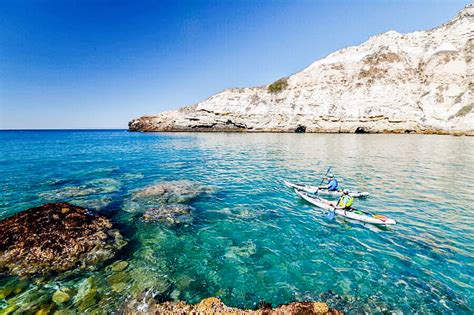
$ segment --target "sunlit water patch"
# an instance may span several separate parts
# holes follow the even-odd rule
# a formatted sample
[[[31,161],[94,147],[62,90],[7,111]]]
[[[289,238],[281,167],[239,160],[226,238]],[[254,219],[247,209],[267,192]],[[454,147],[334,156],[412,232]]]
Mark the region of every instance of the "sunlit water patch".
[[[227,305],[252,308],[260,301],[278,304],[299,300],[325,300],[333,307],[350,312],[377,312],[392,311],[428,313],[472,313],[474,309],[474,220],[472,214],[474,183],[474,137],[406,135],[245,134],[142,134],[123,131],[0,131],[0,218],[49,202],[66,201],[95,210],[111,218],[129,241],[127,247],[114,259],[97,270],[43,279],[18,279],[2,275],[0,282],[0,308],[28,312],[44,309],[113,310],[120,308],[125,300],[152,294],[159,300],[180,299],[194,304],[207,296],[219,296]],[[338,219],[329,222],[321,211],[304,202],[282,184],[284,180],[317,184],[330,164],[344,187],[370,191],[370,198],[356,200],[357,207],[386,215],[397,220],[397,226],[383,229]],[[156,209],[165,205],[170,218],[161,216],[156,220],[145,220],[142,215],[151,208]],[[187,204],[185,221],[169,204]],[[178,186],[176,196],[162,189],[162,184]],[[64,292],[70,298],[58,303]]]

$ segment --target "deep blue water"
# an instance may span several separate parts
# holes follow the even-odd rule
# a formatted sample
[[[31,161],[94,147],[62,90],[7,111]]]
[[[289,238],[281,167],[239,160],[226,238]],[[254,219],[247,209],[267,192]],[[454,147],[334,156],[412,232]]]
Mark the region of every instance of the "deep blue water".
[[[474,168],[474,137],[415,135],[287,134],[184,133],[132,133],[116,130],[110,131],[0,131],[0,219],[50,201],[67,201],[94,209],[112,218],[131,243],[118,257],[130,263],[127,289],[110,292],[110,284],[102,284],[97,302],[103,308],[113,310],[134,291],[147,289],[163,299],[179,299],[194,303],[208,296],[219,296],[227,305],[252,308],[262,299],[275,305],[298,300],[325,300],[331,305],[350,313],[396,311],[407,313],[446,313],[469,314],[474,312],[474,222],[473,214]],[[371,192],[370,198],[354,201],[357,207],[393,217],[399,223],[392,228],[382,229],[337,219],[329,222],[321,211],[302,201],[282,183],[286,179],[297,182],[318,183],[329,164],[343,186]],[[145,222],[139,218],[140,213],[130,212],[133,193],[149,185],[174,180],[189,180],[206,188],[207,192],[189,202],[195,208],[192,224],[177,227]],[[66,280],[52,279],[49,283],[33,284],[13,299],[18,307],[40,307],[28,299],[28,294],[43,295],[42,303],[49,301],[54,290],[63,285],[78,286],[88,277],[103,279],[106,267]],[[12,279],[3,276],[0,280],[0,288]],[[0,309],[12,304],[7,300],[0,300]],[[72,301],[66,308],[75,308]]]

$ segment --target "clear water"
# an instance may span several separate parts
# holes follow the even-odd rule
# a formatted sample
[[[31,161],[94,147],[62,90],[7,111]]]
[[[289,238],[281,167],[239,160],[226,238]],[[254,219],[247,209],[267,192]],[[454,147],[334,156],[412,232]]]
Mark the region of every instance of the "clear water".
[[[474,166],[474,137],[418,135],[243,134],[208,133],[190,134],[145,134],[115,131],[0,131],[0,219],[22,210],[51,201],[69,201],[96,209],[114,220],[130,242],[118,258],[129,261],[130,267],[125,280],[128,289],[112,293],[108,281],[97,281],[96,307],[113,312],[135,290],[149,289],[163,299],[179,299],[194,303],[208,296],[219,296],[227,305],[250,308],[263,300],[275,305],[298,300],[326,300],[331,305],[350,313],[396,311],[407,313],[451,313],[468,314],[474,312],[474,220],[473,216]],[[304,202],[282,184],[284,179],[299,182],[318,183],[328,165],[332,165],[343,186],[371,192],[371,197],[356,201],[357,207],[378,212],[396,219],[399,224],[388,230],[337,219],[329,222],[321,211]],[[191,179],[213,189],[190,203],[195,208],[193,224],[179,228],[147,223],[125,211],[133,191],[161,181]],[[61,285],[79,286],[89,277],[106,279],[108,270],[104,267],[97,271],[84,273],[72,278],[30,282],[23,292],[0,302],[0,308],[5,308],[13,302],[30,311],[50,302],[52,293]],[[0,287],[13,280],[3,275],[0,279]],[[73,301],[63,307],[74,309]]]

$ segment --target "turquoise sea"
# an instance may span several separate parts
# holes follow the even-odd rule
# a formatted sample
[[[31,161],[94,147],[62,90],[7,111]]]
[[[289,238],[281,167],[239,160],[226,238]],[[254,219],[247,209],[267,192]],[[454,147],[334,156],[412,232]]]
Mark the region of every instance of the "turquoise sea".
[[[129,242],[116,258],[130,262],[127,271],[121,274],[120,285],[112,288],[107,263],[97,270],[80,273],[73,276],[36,280],[27,278],[24,290],[0,301],[0,310],[15,302],[18,312],[32,312],[51,302],[52,295],[59,286],[82,287],[87,279],[93,279],[97,290],[93,302],[79,311],[115,312],[132,295],[147,292],[160,300],[184,300],[192,304],[210,296],[217,296],[230,306],[254,308],[259,301],[277,304],[306,300],[326,301],[331,306],[349,313],[470,314],[474,313],[474,137],[415,135],[171,133],[131,133],[124,130],[105,131],[0,131],[0,219],[31,207],[54,201],[66,201],[93,209],[111,218]],[[318,184],[330,164],[342,186],[371,192],[369,199],[355,199],[355,207],[384,214],[397,220],[397,226],[383,229],[338,219],[329,221],[321,211],[304,202],[283,184],[283,180]],[[189,180],[205,188],[206,192],[187,202],[194,208],[191,224],[172,226],[142,221],[140,212],[131,209],[133,193],[150,185],[174,180]],[[3,275],[0,279],[0,288],[7,286],[17,279]],[[63,309],[77,312],[73,298]]]

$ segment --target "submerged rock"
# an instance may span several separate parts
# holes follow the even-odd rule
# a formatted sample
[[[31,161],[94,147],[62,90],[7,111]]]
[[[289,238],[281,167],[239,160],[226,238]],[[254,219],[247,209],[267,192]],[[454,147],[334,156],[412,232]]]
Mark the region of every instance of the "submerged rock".
[[[144,188],[134,193],[132,199],[138,199],[145,200],[150,198],[155,199],[161,199],[164,203],[181,202],[186,202],[191,200],[200,194],[204,192],[203,187],[197,183],[191,181],[183,180],[173,181],[161,182]]]
[[[56,272],[62,272],[77,268],[92,268],[96,265],[114,256],[115,252],[126,244],[118,231],[112,229],[112,224],[107,218],[94,214],[83,208],[66,203],[52,203],[32,208],[0,221],[0,269],[16,275],[37,274],[46,274]]]
[[[117,272],[125,270],[128,266],[130,264],[126,261],[116,261],[111,265],[111,269],[113,272]]]
[[[84,183],[84,184],[75,186],[71,185],[63,186],[60,188],[48,191],[40,194],[39,197],[48,202],[65,201],[73,203],[80,206],[87,206],[88,208],[101,209],[112,203],[112,199],[110,195],[119,191],[121,184],[118,180],[111,178],[99,178]],[[67,180],[62,182],[67,183]]]
[[[143,212],[152,207],[159,207],[166,204],[188,203],[200,195],[208,191],[205,187],[195,182],[186,180],[181,180],[177,181],[167,181],[154,184],[133,192],[130,202],[125,208],[126,211],[131,212]]]
[[[338,315],[343,313],[328,307],[327,303],[317,302],[296,302],[279,306],[274,308],[267,304],[262,304],[266,307],[256,310],[244,310],[237,308],[228,307],[219,299],[215,297],[211,297],[202,300],[201,302],[195,305],[190,305],[180,301],[166,302],[158,304],[154,300],[150,298],[139,301],[132,300],[127,303],[124,312],[126,314],[210,314],[226,314],[231,315],[250,314],[254,315],[265,314],[329,314]]]
[[[98,299],[97,284],[97,279],[93,277],[88,277],[90,278],[85,279],[79,284],[78,288],[78,292],[74,300],[74,305],[79,311],[83,312],[90,307],[96,304]]]
[[[246,242],[241,246],[230,246],[227,250],[225,256],[226,258],[231,259],[235,259],[238,257],[242,257],[247,258],[255,254],[257,250],[255,243],[254,243],[250,240]]]
[[[137,297],[144,292],[153,292],[154,295],[163,294],[170,291],[172,287],[172,284],[167,277],[166,274],[157,275],[156,271],[148,268],[142,267],[136,267],[130,271],[131,286],[130,287],[130,293],[133,297]]]
[[[2,314],[6,315],[10,314],[14,312],[19,308],[16,304],[13,304],[6,307],[7,308],[2,309]]]
[[[15,279],[12,279],[6,282],[7,283],[2,283],[2,287],[0,290],[0,300],[10,298],[8,297],[14,296],[24,291],[24,290],[27,286],[27,281],[23,279],[21,280],[16,277],[13,278]]]
[[[6,304],[8,305],[7,309],[9,309],[16,314],[34,314],[42,309],[44,314],[45,308],[55,307],[51,305],[51,298],[50,291],[42,287],[31,287],[31,288],[22,293],[16,295],[6,300]],[[4,309],[0,310],[0,314],[8,314]]]
[[[39,196],[45,199],[50,200],[62,199],[62,200],[75,197],[87,196],[88,195],[95,194],[99,191],[97,189],[91,188],[84,185],[79,186],[66,186],[62,188],[42,193]]]
[[[192,222],[192,212],[193,208],[189,206],[181,204],[175,204],[171,205],[165,205],[158,208],[153,208],[148,210],[144,213],[143,218],[146,221],[154,221],[162,223],[169,225],[173,225],[188,224]]]
[[[128,173],[124,174],[120,177],[126,180],[131,180],[142,179],[144,178],[144,174],[140,173]]]
[[[74,293],[74,291],[72,289],[68,288],[63,288],[54,292],[53,296],[52,297],[52,301],[57,304],[62,304],[68,302],[71,298],[71,297]]]

